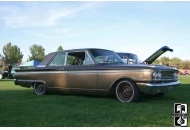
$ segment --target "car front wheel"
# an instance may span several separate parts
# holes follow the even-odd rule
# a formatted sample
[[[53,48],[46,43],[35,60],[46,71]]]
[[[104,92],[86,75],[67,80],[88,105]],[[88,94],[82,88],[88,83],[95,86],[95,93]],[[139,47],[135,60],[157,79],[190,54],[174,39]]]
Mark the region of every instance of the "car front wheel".
[[[34,92],[38,95],[43,95],[47,93],[46,87],[44,83],[35,83],[34,86]]]
[[[140,100],[140,93],[136,85],[133,81],[129,80],[123,80],[119,82],[116,87],[115,92],[116,97],[119,101],[124,102],[136,102]]]

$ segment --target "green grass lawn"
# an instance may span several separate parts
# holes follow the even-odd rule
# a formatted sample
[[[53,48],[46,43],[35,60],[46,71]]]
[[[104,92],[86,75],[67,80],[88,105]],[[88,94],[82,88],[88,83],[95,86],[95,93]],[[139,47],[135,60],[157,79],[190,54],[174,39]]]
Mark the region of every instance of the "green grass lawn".
[[[122,103],[113,98],[97,97],[88,96],[56,95],[52,95],[38,96],[34,94],[33,89],[29,89],[18,86],[15,86],[11,80],[0,80],[0,126],[13,126],[11,127],[20,126],[73,126],[173,126],[174,120],[172,116],[174,103],[185,103],[190,103],[190,76],[180,76],[179,78],[182,83],[179,89],[170,93],[165,97],[163,98],[143,97],[142,101],[138,103]],[[188,112],[190,112],[190,108],[189,104],[188,105]],[[190,120],[187,121],[190,127]]]

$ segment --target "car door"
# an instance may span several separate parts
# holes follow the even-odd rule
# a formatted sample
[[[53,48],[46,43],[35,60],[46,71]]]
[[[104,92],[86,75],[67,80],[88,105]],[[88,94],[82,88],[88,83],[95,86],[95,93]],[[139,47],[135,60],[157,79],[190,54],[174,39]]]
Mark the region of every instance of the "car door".
[[[67,62],[66,69],[64,73],[65,84],[65,88],[69,90],[85,91],[96,91],[97,81],[97,68],[94,63],[88,52],[89,51],[79,51],[75,52],[68,52],[67,55]]]
[[[40,73],[40,78],[44,80],[45,82],[46,80],[46,86],[47,84],[48,88],[62,88],[64,87],[64,83],[63,74],[65,71],[65,65],[66,57],[65,52],[61,52],[57,53],[51,58],[49,62],[45,68],[43,73]]]

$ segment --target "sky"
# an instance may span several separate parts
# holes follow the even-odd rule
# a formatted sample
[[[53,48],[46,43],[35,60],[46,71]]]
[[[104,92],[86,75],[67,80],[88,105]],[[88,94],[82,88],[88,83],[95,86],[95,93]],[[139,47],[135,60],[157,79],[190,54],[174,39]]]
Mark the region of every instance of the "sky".
[[[81,2],[64,2],[66,1],[50,2],[6,2],[0,1],[0,53],[3,54],[2,47],[9,42],[19,47],[24,55],[23,60],[25,62],[30,54],[29,47],[35,44],[42,45],[45,49],[46,54],[56,51],[60,44],[64,50],[82,48],[100,48],[112,50],[116,52],[128,52],[137,54],[141,60],[144,60],[161,47],[164,46],[168,46],[174,50],[174,52],[167,52],[163,54],[163,56],[174,57],[178,57],[184,60],[190,60],[190,49],[189,45],[190,39],[190,2],[131,2],[127,1],[119,2],[102,2],[104,1],[94,2],[87,1]]]

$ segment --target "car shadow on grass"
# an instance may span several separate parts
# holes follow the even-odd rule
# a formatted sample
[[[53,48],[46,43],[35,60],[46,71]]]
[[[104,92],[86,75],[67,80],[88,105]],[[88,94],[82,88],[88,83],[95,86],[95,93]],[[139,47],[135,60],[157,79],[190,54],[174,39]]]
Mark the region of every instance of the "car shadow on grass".
[[[0,83],[2,81],[13,81],[13,79],[0,79]]]
[[[170,92],[163,97],[158,97],[154,95],[142,95],[140,99],[141,99],[140,102],[147,102],[160,101],[164,101],[181,102],[189,102],[190,100],[190,84],[182,84],[181,87],[171,92]],[[55,92],[47,94],[47,96],[62,96],[68,98],[79,98],[83,99],[88,98],[100,100],[99,99],[114,101],[117,101],[114,95],[96,95],[93,93],[88,93],[82,94],[78,93],[76,94],[70,93]],[[22,87],[18,89],[18,87],[14,87],[17,88],[13,90],[7,89],[9,90],[0,90],[0,97],[7,96],[12,96],[14,99],[15,95],[17,98],[17,96],[25,98],[27,96],[35,97],[36,98],[41,97],[37,95],[36,95],[33,90],[32,88],[22,88]]]
[[[166,95],[162,97],[158,97],[154,95],[143,95],[142,99],[144,103],[145,102],[158,101],[163,101],[182,102],[186,103],[190,101],[190,84],[181,84],[180,87],[175,90],[170,92],[166,94],[164,94]]]

